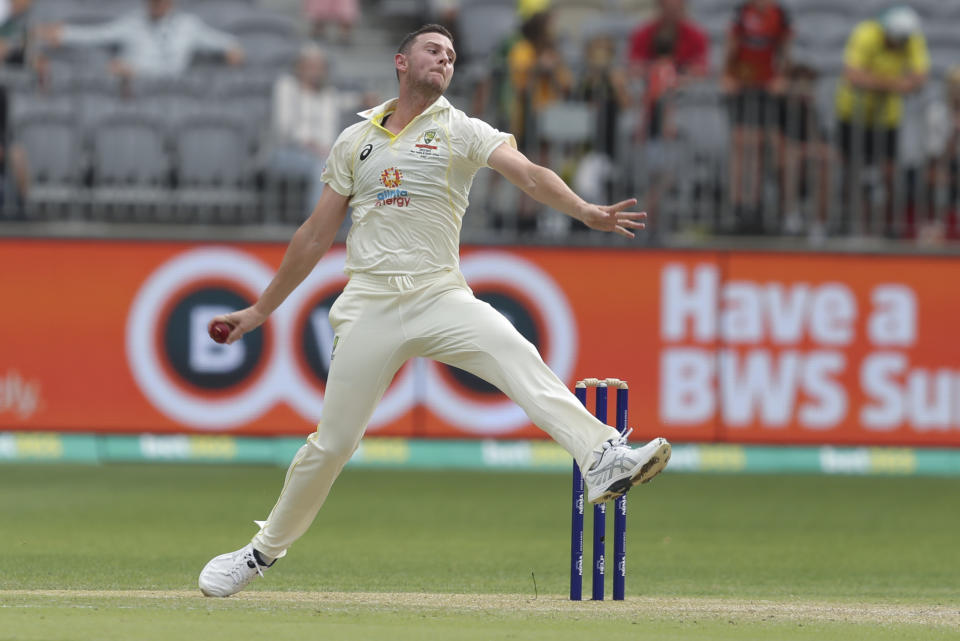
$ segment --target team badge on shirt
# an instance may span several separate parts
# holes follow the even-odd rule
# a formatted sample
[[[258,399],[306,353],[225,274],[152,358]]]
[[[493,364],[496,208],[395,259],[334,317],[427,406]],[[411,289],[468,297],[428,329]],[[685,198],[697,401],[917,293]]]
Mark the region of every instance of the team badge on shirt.
[[[391,167],[381,172],[379,181],[386,189],[377,193],[375,207],[391,206],[404,207],[409,206],[411,200],[406,190],[401,188],[403,181],[403,172],[399,169],[395,167]]]
[[[441,136],[439,130],[435,129],[423,131],[417,139],[413,149],[410,151],[415,155],[421,158],[428,158],[437,155],[438,146],[441,141]]]

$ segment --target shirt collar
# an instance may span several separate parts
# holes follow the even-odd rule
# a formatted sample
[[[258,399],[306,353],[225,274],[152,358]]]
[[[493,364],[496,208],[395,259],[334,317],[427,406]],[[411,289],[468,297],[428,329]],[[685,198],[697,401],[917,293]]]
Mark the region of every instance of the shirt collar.
[[[376,122],[380,122],[385,114],[395,110],[398,98],[393,98],[377,106],[357,113],[358,115],[365,119]],[[451,107],[450,103],[442,94],[438,99],[423,111],[418,117],[440,111]]]

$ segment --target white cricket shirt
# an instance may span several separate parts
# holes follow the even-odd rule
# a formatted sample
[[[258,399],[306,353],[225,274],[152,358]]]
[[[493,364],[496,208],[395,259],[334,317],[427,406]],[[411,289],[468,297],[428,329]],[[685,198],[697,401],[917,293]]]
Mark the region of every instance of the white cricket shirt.
[[[486,165],[491,152],[505,142],[516,146],[513,135],[499,131],[479,119],[469,117],[441,97],[396,135],[381,126],[382,118],[395,110],[396,98],[359,114],[364,120],[345,129],[334,143],[321,179],[339,194],[349,197],[352,208],[352,225],[347,240],[346,273],[363,272],[381,275],[419,275],[458,268],[460,230],[475,172]]]

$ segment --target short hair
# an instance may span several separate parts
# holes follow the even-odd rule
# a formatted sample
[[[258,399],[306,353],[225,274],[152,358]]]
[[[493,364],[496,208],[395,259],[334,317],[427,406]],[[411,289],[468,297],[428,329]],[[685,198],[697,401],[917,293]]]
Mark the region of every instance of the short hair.
[[[440,24],[430,23],[422,26],[416,30],[407,34],[402,40],[398,48],[397,52],[405,55],[408,54],[410,48],[414,40],[420,35],[427,33],[438,33],[446,37],[453,43],[453,37],[449,30]]]

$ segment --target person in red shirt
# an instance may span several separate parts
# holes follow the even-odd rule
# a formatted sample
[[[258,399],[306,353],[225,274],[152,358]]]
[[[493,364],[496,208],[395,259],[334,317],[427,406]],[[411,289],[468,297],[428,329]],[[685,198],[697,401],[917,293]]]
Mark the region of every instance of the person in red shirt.
[[[775,0],[746,0],[737,8],[728,36],[728,43],[723,72],[723,87],[727,95],[733,129],[730,164],[731,198],[741,231],[762,232],[760,193],[764,138],[776,142],[783,118],[782,94],[786,83],[784,73],[788,63],[787,50],[791,36],[790,17],[786,10]]]
[[[631,63],[642,65],[648,64],[659,58],[670,57],[680,72],[704,75],[707,69],[707,60],[708,40],[701,28],[686,17],[686,0],[658,0],[659,11],[653,20],[639,26],[631,36],[629,55]]]
[[[671,92],[692,80],[705,76],[708,69],[708,39],[700,27],[686,17],[686,0],[658,0],[658,13],[651,21],[639,26],[631,36],[629,58],[632,74],[645,80],[641,116],[635,138],[643,144],[645,178],[648,182],[645,207],[649,215],[656,215],[661,194],[669,189],[675,168],[676,156],[671,144],[676,137],[670,104]]]

